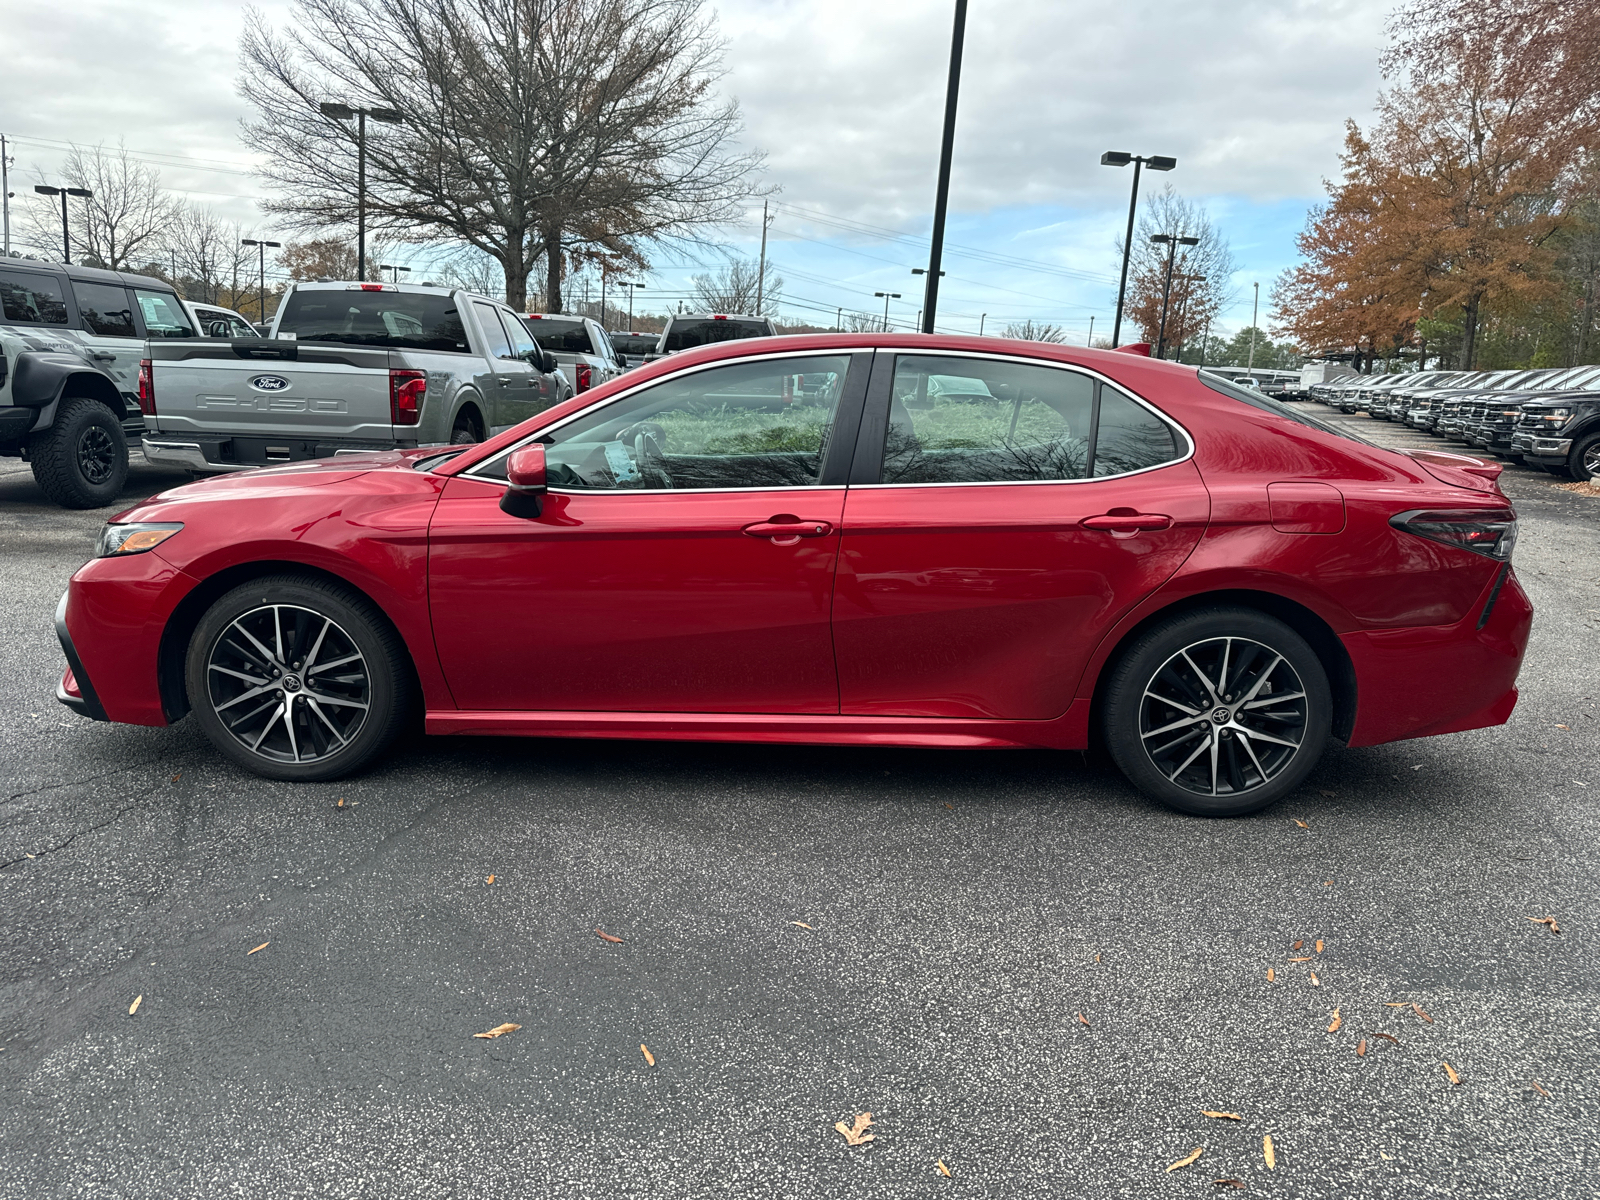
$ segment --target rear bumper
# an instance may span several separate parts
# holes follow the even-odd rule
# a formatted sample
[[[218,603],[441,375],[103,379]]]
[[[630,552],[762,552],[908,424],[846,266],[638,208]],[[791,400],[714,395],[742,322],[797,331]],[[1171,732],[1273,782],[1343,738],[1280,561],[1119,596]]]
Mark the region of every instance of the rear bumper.
[[[343,454],[367,454],[377,451],[415,448],[416,442],[379,443],[371,440],[327,440],[292,437],[233,437],[222,435],[178,436],[146,433],[141,443],[146,461],[205,474],[218,474],[264,466],[334,457]]]

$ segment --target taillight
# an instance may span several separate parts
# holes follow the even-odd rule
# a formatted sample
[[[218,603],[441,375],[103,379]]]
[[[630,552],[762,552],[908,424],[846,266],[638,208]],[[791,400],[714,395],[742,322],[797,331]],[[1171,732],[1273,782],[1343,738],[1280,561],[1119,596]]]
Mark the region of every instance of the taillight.
[[[1425,539],[1477,553],[1499,561],[1508,561],[1511,557],[1517,534],[1517,518],[1510,508],[1495,509],[1450,511],[1414,510],[1391,517],[1390,524],[1395,528]]]
[[[389,373],[391,392],[391,424],[399,426],[414,426],[418,424],[427,384],[426,374],[422,371],[391,369]]]
[[[576,382],[576,392],[582,392],[588,389],[592,383],[592,369],[590,365],[580,363],[575,366]]]
[[[139,366],[137,399],[141,412],[147,416],[157,416],[153,380],[152,360],[142,359]]]

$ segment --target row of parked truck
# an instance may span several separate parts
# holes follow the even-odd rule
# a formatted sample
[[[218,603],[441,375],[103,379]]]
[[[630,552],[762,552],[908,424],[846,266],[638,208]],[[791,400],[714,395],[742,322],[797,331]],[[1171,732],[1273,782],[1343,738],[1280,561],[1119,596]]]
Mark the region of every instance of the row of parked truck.
[[[1600,364],[1577,367],[1476,372],[1440,371],[1349,377],[1310,386],[1310,398],[1348,413],[1365,412],[1377,420],[1397,421],[1431,434],[1557,474],[1588,482],[1600,474]]]
[[[45,494],[67,508],[101,507],[117,500],[127,477],[130,445],[139,445],[146,460],[201,475],[383,449],[476,442],[657,356],[709,342],[774,333],[767,320],[717,314],[673,316],[663,334],[631,341],[628,355],[596,321],[578,315],[519,313],[499,300],[444,286],[327,281],[291,284],[268,326],[252,326],[236,313],[191,306],[167,282],[151,277],[32,261],[5,260],[0,266],[0,455],[26,459]]]

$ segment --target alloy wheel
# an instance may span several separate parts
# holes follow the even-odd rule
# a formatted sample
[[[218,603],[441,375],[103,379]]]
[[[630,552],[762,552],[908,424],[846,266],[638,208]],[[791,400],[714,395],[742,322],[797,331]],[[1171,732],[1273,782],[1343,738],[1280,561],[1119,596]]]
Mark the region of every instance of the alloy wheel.
[[[91,485],[101,485],[111,478],[116,465],[116,449],[111,437],[104,429],[92,425],[80,435],[77,447],[77,463],[83,478]]]
[[[1200,796],[1237,796],[1265,786],[1284,771],[1297,755],[1307,731],[1308,700],[1301,678],[1283,655],[1266,645],[1247,638],[1221,637],[1193,643],[1167,659],[1147,684],[1139,704],[1140,742],[1154,767],[1171,783]]]
[[[1582,467],[1585,473],[1591,478],[1600,477],[1600,441],[1596,441],[1586,448],[1582,456]]]
[[[258,607],[231,621],[212,645],[206,666],[208,696],[214,713],[228,733],[252,754],[278,762],[304,764],[327,759],[349,745],[365,724],[372,701],[370,678],[366,660],[348,633],[330,618],[308,608],[283,603]]]

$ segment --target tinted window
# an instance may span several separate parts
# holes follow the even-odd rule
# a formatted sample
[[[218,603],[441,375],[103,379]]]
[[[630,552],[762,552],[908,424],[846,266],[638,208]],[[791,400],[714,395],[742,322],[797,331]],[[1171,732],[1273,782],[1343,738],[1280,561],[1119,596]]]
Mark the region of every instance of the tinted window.
[[[1146,469],[1180,457],[1181,453],[1171,427],[1148,410],[1110,388],[1102,388],[1094,445],[1093,474],[1097,477],[1117,475]]]
[[[882,481],[886,483],[963,483],[1086,478],[1089,470],[1089,441],[1093,416],[1094,380],[1077,372],[978,359],[900,356],[895,362]]]
[[[497,311],[492,305],[481,302],[473,302],[480,327],[485,335],[487,352],[490,357],[505,359],[511,357],[511,347],[505,331],[499,320]]]
[[[121,286],[73,281],[72,286],[80,316],[86,329],[98,335],[128,337],[136,337],[132,308],[127,291]]]
[[[624,333],[610,335],[614,346],[623,355],[636,357],[655,353],[660,339],[659,334],[643,334]]]
[[[721,366],[666,381],[598,408],[553,433],[546,452],[549,485],[566,489],[721,489],[814,486],[818,481],[850,359],[847,355],[770,360]],[[478,473],[504,478],[505,455]]]
[[[695,321],[674,319],[669,325],[663,341],[662,352],[669,353],[705,345],[753,337],[768,336],[772,333],[767,321],[728,319]]]
[[[23,272],[0,270],[0,309],[7,321],[54,325],[67,325],[68,313],[60,281],[54,277]]]
[[[196,334],[190,319],[175,294],[135,288],[134,292],[149,338],[194,338]]]
[[[499,310],[500,318],[510,339],[513,356],[526,361],[532,361],[529,357],[537,347],[535,341],[528,332],[524,322],[514,315],[503,310]]]
[[[553,353],[593,354],[590,337],[585,323],[579,318],[570,318],[539,316],[530,316],[527,320],[527,326],[541,347]]]
[[[1376,444],[1351,432],[1347,428],[1330,423],[1281,402],[1248,390],[1236,387],[1231,381],[1208,370],[1202,370],[1198,372],[1198,380],[1213,390],[1261,410],[1311,428],[1366,445]]]
[[[277,331],[305,340],[318,340],[350,344],[465,353],[470,351],[463,324],[451,297],[443,294],[318,290],[297,290],[288,296]]]

